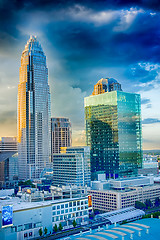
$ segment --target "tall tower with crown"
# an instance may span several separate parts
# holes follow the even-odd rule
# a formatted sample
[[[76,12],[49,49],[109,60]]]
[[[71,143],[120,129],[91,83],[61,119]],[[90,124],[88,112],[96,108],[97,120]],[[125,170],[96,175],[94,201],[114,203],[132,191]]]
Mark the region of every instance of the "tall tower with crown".
[[[48,83],[48,69],[46,63],[46,57],[44,53],[40,44],[35,36],[31,36],[26,45],[21,57],[21,62],[19,78],[18,93],[18,149],[19,175],[19,179],[30,179],[39,178],[41,171],[49,164],[50,148],[50,91]]]

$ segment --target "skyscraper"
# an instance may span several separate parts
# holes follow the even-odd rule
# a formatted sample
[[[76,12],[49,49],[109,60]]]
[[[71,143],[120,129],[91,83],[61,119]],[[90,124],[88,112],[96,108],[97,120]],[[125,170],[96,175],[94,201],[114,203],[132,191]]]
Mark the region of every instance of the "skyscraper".
[[[101,79],[95,86],[93,94],[84,100],[85,108],[86,139],[87,144],[91,149],[91,172],[92,180],[96,179],[98,173],[105,173],[106,177],[131,176],[137,175],[138,168],[142,166],[142,155],[141,132],[141,109],[140,94],[126,93],[122,91],[121,86],[115,79]]]
[[[60,153],[61,151],[61,147],[70,147],[72,143],[72,136],[71,123],[69,119],[67,118],[60,117],[56,118],[51,118],[51,152],[52,154],[56,153]]]
[[[48,69],[46,65],[46,57],[43,51],[41,46],[37,40],[36,36],[31,36],[26,45],[21,57],[21,62],[19,83],[18,88],[18,150],[19,172],[19,179],[38,178],[41,172],[44,168],[49,163],[50,149],[50,92],[48,82]]]

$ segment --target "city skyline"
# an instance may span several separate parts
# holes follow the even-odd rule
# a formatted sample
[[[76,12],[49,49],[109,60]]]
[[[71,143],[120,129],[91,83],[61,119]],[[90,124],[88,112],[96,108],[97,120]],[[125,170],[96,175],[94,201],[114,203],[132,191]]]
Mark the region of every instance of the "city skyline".
[[[49,1],[46,3],[40,1],[35,4],[30,1],[21,1],[21,4],[15,3],[8,8],[9,1],[1,1],[0,6],[0,13],[2,23],[0,29],[0,82],[1,86],[0,91],[0,136],[13,136],[17,135],[17,103],[18,85],[20,61],[19,57],[23,49],[23,47],[30,35],[37,35],[38,39],[41,43],[46,54],[49,71],[49,83],[51,87],[52,117],[67,117],[71,120],[73,132],[73,145],[83,145],[85,141],[84,126],[84,97],[91,95],[93,87],[98,80],[102,78],[109,77],[115,78],[122,86],[123,91],[128,92],[141,94],[142,104],[142,124],[143,149],[160,149],[160,114],[158,110],[160,83],[160,61],[159,54],[160,50],[159,41],[159,6],[154,2],[135,3],[131,1],[127,3],[112,1],[107,2],[101,1],[80,1],[76,3],[73,1],[66,2],[62,1],[56,4]]]

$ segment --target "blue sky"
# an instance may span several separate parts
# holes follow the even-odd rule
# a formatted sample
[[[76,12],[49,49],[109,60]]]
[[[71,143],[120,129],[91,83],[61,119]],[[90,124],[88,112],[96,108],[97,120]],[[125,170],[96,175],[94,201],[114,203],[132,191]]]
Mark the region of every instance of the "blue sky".
[[[160,149],[160,109],[159,105],[160,99],[160,7],[159,1],[151,1],[147,0],[139,1],[123,1],[119,0],[107,1],[102,0],[96,1],[60,1],[28,0],[14,1],[0,0],[0,136],[5,136],[16,135],[17,97],[17,91],[19,79],[19,70],[21,54],[27,41],[32,34],[37,36],[47,57],[47,63],[49,71],[49,81],[51,89],[52,111],[52,116],[62,116],[71,118],[73,133],[73,145],[84,144],[84,114],[83,99],[92,93],[94,85],[102,77],[112,77],[118,80],[122,85],[123,91],[140,93],[142,100],[142,111],[143,145],[143,149]]]

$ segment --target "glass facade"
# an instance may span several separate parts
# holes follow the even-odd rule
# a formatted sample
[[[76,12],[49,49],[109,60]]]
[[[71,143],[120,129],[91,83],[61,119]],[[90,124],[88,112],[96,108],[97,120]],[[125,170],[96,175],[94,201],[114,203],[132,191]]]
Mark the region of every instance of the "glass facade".
[[[106,173],[106,177],[114,177],[132,175],[136,175],[139,167],[141,167],[142,163],[141,128],[141,116],[140,95],[137,94],[127,93],[120,91],[113,91],[95,95],[93,95],[85,98],[85,114],[86,134],[86,138],[87,144],[91,149],[91,172],[92,180],[97,179],[97,173]]]
[[[46,64],[46,56],[45,56],[41,46],[35,37],[31,36],[25,47],[25,49],[22,53],[21,61],[20,74],[18,89],[18,148],[19,170],[19,179],[38,178],[41,172],[44,168],[49,163],[50,149],[50,92],[48,82],[48,70]]]
[[[60,153],[62,147],[70,147],[72,143],[72,133],[70,120],[67,118],[51,118],[51,150],[52,154],[56,153]]]

